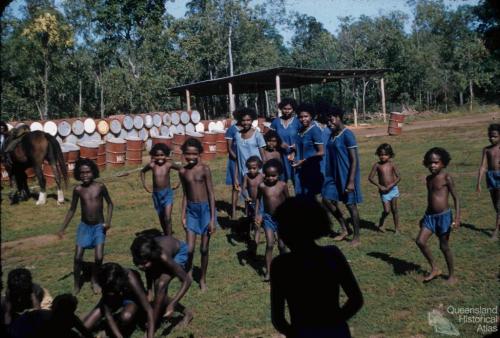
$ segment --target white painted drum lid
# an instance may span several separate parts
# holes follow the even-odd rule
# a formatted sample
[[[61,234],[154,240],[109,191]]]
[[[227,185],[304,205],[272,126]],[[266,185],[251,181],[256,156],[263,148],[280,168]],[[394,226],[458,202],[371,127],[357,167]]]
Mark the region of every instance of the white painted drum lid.
[[[216,130],[219,131],[223,131],[224,129],[224,122],[220,121],[217,121],[216,124]]]
[[[55,136],[57,133],[57,125],[52,121],[48,121],[44,123],[43,130],[47,133],[53,136]]]
[[[196,132],[204,132],[204,124],[202,123],[197,123],[195,127]]]
[[[169,128],[169,135],[173,136],[176,132],[177,134],[177,130],[176,126],[171,125]]]
[[[121,144],[126,143],[126,141],[122,138],[111,138],[106,141],[110,143]]]
[[[68,121],[64,120],[58,124],[58,132],[60,136],[65,137],[71,134],[71,125]]]
[[[77,135],[78,136],[83,134],[84,132],[84,124],[81,120],[77,119],[78,120],[73,121],[71,129],[72,129],[73,134]]]
[[[211,131],[209,132],[216,130],[216,122],[212,121],[210,121],[208,125],[208,131]]]
[[[134,120],[132,116],[128,115],[126,115],[123,120],[123,127],[127,130],[131,130],[134,126]]]
[[[170,135],[169,127],[165,126],[161,126],[160,131],[161,136],[166,136]]]
[[[185,133],[185,129],[184,125],[181,124],[177,125],[176,130],[176,132],[179,134],[183,134]]]
[[[163,121],[164,125],[169,126],[170,126],[172,122],[171,119],[171,115],[168,113],[164,113],[163,117]]]
[[[119,134],[122,129],[122,126],[119,120],[116,119],[112,119],[110,123],[110,128],[111,132],[115,134]]]
[[[89,140],[99,142],[101,141],[101,136],[97,131],[91,134],[89,134]]]
[[[72,134],[68,135],[68,136],[64,138],[64,143],[75,144],[75,145],[77,144],[79,140],[77,136]]]
[[[127,136],[126,140],[135,141],[141,141],[141,139],[139,137],[135,136]]]
[[[119,138],[122,138],[123,139],[127,137],[128,133],[126,130],[122,129],[121,129],[120,133],[116,136]]]
[[[110,139],[116,137],[111,133],[109,133],[105,135],[103,139],[106,141]]]
[[[153,126],[149,131],[150,138],[151,137],[159,136],[159,131],[157,127],[155,126]]]
[[[139,135],[139,134],[137,130],[133,129],[127,132],[127,137],[137,137],[138,139]]]
[[[151,150],[152,146],[152,139],[148,139],[146,142],[146,150],[149,152]]]
[[[44,130],[43,125],[39,122],[33,122],[32,124],[31,122],[30,129],[32,131],[42,131]]]
[[[95,121],[91,118],[86,118],[84,122],[84,128],[86,133],[91,134],[95,131],[96,127]]]
[[[88,148],[99,148],[99,142],[93,141],[82,141],[78,143],[78,146]]]
[[[253,120],[252,123],[252,127],[256,128],[258,125],[258,120]]]
[[[190,117],[188,112],[184,111],[182,111],[180,115],[180,117],[181,123],[186,124],[190,121]]]
[[[108,122],[104,120],[99,120],[97,124],[97,131],[102,135],[106,135],[109,131],[109,127],[110,129]]]
[[[180,117],[178,113],[176,112],[172,112],[171,115],[171,120],[174,125],[178,125],[180,121]]]
[[[196,110],[194,110],[193,112],[192,110],[191,117],[191,121],[195,124],[199,123],[201,119],[200,113]]]
[[[83,142],[87,142],[91,140],[89,134],[85,133],[82,136],[81,134],[80,141]]]
[[[144,123],[146,127],[147,128],[151,128],[153,125],[153,119],[151,115],[147,114],[144,117]]]
[[[75,144],[71,143],[63,143],[61,146],[61,148],[63,152],[77,151],[81,148]]]
[[[144,121],[141,115],[135,115],[134,118],[133,122],[134,128],[135,128],[139,130],[144,127]]]
[[[185,129],[186,133],[188,133],[195,132],[195,128],[193,124],[192,123],[188,123],[187,125],[186,123]]]
[[[153,117],[153,125],[159,128],[160,126],[161,128],[162,123],[162,119],[160,115],[161,114],[154,114]]]
[[[138,135],[141,139],[145,141],[147,140],[149,135],[148,136],[148,132],[147,129],[143,128],[144,129],[139,130],[139,135]]]

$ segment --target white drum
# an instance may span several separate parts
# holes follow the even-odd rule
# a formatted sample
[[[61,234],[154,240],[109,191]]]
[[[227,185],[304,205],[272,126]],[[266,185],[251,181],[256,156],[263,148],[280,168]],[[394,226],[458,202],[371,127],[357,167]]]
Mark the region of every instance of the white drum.
[[[200,113],[196,110],[194,110],[193,112],[192,110],[191,116],[191,120],[193,124],[196,124],[200,122],[201,118],[201,117]]]
[[[143,128],[139,130],[138,137],[142,139],[144,141],[148,140],[149,134],[146,128]]]
[[[182,111],[180,115],[180,120],[182,124],[186,124],[189,123],[190,119],[189,113],[185,111]]]
[[[180,134],[184,134],[185,133],[185,129],[184,125],[180,124],[176,126],[176,133]]]
[[[169,135],[173,136],[176,132],[177,134],[177,130],[176,126],[171,125],[169,128]]]
[[[146,150],[149,152],[151,150],[152,146],[152,139],[147,139],[146,142]]]
[[[196,133],[197,132],[204,132],[204,130],[205,128],[203,123],[197,123],[195,126]]]
[[[224,131],[224,122],[222,121],[217,121],[216,124],[216,130],[219,131]]]
[[[64,138],[64,143],[75,144],[77,144],[79,140],[80,139],[76,136],[72,134],[68,135],[68,136]]]
[[[169,136],[170,134],[169,127],[165,126],[161,126],[160,131],[161,136]]]
[[[153,125],[159,128],[160,126],[161,128],[162,123],[162,119],[160,114],[157,113],[153,115]]]
[[[144,117],[144,123],[145,127],[149,129],[149,128],[153,127],[153,119],[151,115],[147,114]]]
[[[31,122],[30,129],[32,131],[42,131],[44,130],[43,125],[39,122],[33,122],[32,124]]]
[[[171,114],[171,118],[172,124],[177,125],[178,125],[180,121],[180,117],[178,113],[176,112],[172,112]]]
[[[149,131],[149,133],[150,137],[154,137],[159,136],[160,133],[159,132],[158,128],[155,126],[153,126]]]
[[[83,134],[84,132],[84,124],[81,120],[77,119],[78,120],[73,121],[71,128],[74,135],[79,136]]]
[[[211,132],[216,130],[216,122],[212,121],[210,121],[208,125],[208,131],[210,131]]]
[[[188,123],[187,125],[186,123],[185,129],[186,133],[196,132],[195,131],[195,127],[192,123]]]
[[[139,133],[138,132],[137,130],[133,129],[127,132],[127,137],[134,137],[138,138]]]
[[[144,119],[139,115],[135,115],[134,118],[133,122],[134,128],[140,130],[144,125]]]
[[[122,129],[121,130],[117,135],[117,138],[125,139],[127,136],[128,132],[126,130]]]
[[[94,141],[99,142],[101,141],[101,134],[100,136],[99,132],[95,131],[94,133],[88,135],[90,136],[88,137],[90,141]]]
[[[134,125],[134,120],[132,116],[128,115],[126,115],[123,120],[123,126],[126,130],[130,130],[133,129]]]
[[[91,134],[95,131],[96,127],[95,121],[91,118],[86,118],[84,122],[84,129],[86,133]]]
[[[163,118],[163,124],[167,126],[170,126],[172,122],[171,119],[171,115],[168,113],[164,113]]]
[[[122,126],[119,120],[115,119],[112,119],[110,123],[110,131],[115,134],[119,134],[122,129]]]
[[[47,121],[46,123],[45,121],[43,128],[44,132],[45,132],[53,136],[56,136],[57,132],[57,125],[52,121]]]
[[[65,137],[71,134],[71,125],[68,121],[64,120],[58,124],[58,133],[61,137]]]
[[[108,122],[105,120],[99,120],[97,124],[97,131],[102,135],[106,135],[109,131],[110,128]]]

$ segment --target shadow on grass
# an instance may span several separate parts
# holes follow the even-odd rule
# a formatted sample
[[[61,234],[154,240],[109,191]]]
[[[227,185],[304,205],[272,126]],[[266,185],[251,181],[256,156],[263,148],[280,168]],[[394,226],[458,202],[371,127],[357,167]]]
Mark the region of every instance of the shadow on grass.
[[[227,217],[225,218],[220,218],[221,224],[220,222],[222,228],[222,222],[224,222],[226,227],[230,229],[230,233],[226,234],[227,242],[233,246],[237,246],[237,243],[246,243],[250,239],[249,226],[249,221],[244,218],[237,220],[231,220]]]
[[[193,281],[195,281],[198,285],[200,284],[201,276],[201,271],[200,267],[196,266],[195,267],[193,263],[192,269],[192,273]]]
[[[219,210],[224,211],[227,215],[231,215],[232,211],[232,204],[224,200],[216,200],[215,203],[216,209]],[[236,210],[244,211],[244,208],[240,206],[237,206]]]
[[[380,259],[392,265],[395,275],[406,275],[410,272],[414,271],[420,273],[424,273],[420,265],[397,258],[391,256],[385,253],[377,252],[371,252],[367,253],[368,256]]]
[[[363,229],[367,229],[375,232],[379,232],[379,230],[375,223],[373,222],[362,219],[360,219],[360,228]],[[349,222],[352,226],[352,223],[350,219],[349,218]]]
[[[249,265],[250,266],[256,271],[259,276],[264,276],[264,268],[265,264],[264,260],[264,256],[260,255],[253,255],[252,251],[250,249],[251,242],[250,241],[248,246],[247,244],[247,249],[245,250],[240,251],[237,253],[237,257],[238,261],[241,266]]]
[[[168,336],[179,323],[183,320],[183,316],[181,315],[182,316],[177,316],[168,320],[169,321],[165,321],[166,325],[161,334],[161,336]],[[194,338],[194,335],[192,334],[188,335],[190,336],[185,336],[189,338]],[[183,336],[175,336],[178,337],[185,337]]]
[[[484,234],[489,237],[491,236],[491,234],[488,230],[484,229],[477,228],[476,226],[472,224],[462,223],[461,222],[461,226],[468,229]]]

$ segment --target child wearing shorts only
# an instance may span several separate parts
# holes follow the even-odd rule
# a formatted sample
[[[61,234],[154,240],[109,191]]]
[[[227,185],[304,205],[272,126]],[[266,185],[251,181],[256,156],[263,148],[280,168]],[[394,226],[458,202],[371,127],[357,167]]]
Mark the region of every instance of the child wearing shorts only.
[[[444,170],[450,162],[451,158],[448,152],[442,148],[435,147],[431,149],[425,154],[423,163],[429,170],[431,174],[426,178],[426,182],[428,194],[427,197],[428,203],[426,212],[420,223],[421,229],[415,242],[431,266],[431,273],[424,278],[424,282],[428,282],[442,274],[441,271],[437,266],[429,248],[427,242],[431,235],[434,234],[438,236],[440,244],[440,248],[444,255],[448,268],[449,273],[448,278],[448,283],[453,284],[457,282],[454,272],[453,256],[449,244],[449,238],[451,231],[451,227],[458,228],[460,224],[460,208],[459,201],[452,177]],[[450,193],[453,199],[456,212],[455,220],[453,221],[452,213],[448,203]]]
[[[186,231],[187,240],[189,251],[189,257],[187,269],[191,275],[192,262],[197,236],[201,236],[200,255],[201,253],[201,268],[200,287],[202,291],[207,291],[206,277],[209,255],[209,246],[210,236],[216,231],[215,224],[216,214],[215,207],[215,199],[211,174],[210,167],[200,161],[200,156],[203,151],[202,145],[200,141],[193,138],[188,138],[181,147],[185,161],[188,163],[180,169],[179,173],[183,189],[183,195],[181,215],[182,215],[182,223]]]
[[[481,183],[482,177],[486,172],[486,179],[487,187],[490,193],[491,199],[496,212],[496,227],[492,234],[492,240],[498,240],[498,237],[500,229],[500,124],[491,124],[488,129],[488,137],[491,145],[484,148],[481,163],[478,174],[476,192],[481,193]]]
[[[81,221],[78,227],[77,233],[74,262],[74,294],[78,294],[82,285],[81,275],[82,271],[84,250],[87,249],[95,248],[95,263],[92,267],[92,271],[91,280],[94,293],[100,293],[100,288],[97,282],[97,272],[102,264],[104,245],[106,233],[110,228],[113,209],[113,204],[107,189],[103,183],[94,181],[99,175],[99,170],[96,164],[90,159],[80,159],[75,163],[74,178],[82,183],[74,188],[70,208],[67,213],[58,235],[62,239],[66,228],[74,215],[77,207],[78,201],[81,200]],[[103,211],[103,205],[105,200],[107,204],[107,216],[105,222]]]
[[[264,177],[260,171],[262,167],[262,160],[257,156],[251,156],[246,162],[247,172],[243,179],[242,194],[245,198],[246,214],[249,219],[254,229],[254,242],[250,242],[250,253],[255,255],[257,246],[260,238],[260,226],[255,223],[256,209],[257,192],[259,185],[264,181]],[[260,202],[260,211],[263,212],[263,204]]]
[[[399,190],[397,185],[400,181],[401,177],[398,169],[392,160],[395,155],[392,148],[389,144],[385,143],[379,146],[376,151],[376,155],[379,157],[379,161],[374,164],[368,178],[371,183],[378,187],[383,206],[383,211],[380,218],[378,227],[380,232],[385,232],[384,228],[384,221],[391,211],[392,211],[396,234],[400,232],[398,210],[397,202],[399,195]],[[377,174],[378,180],[374,179]]]
[[[172,235],[171,215],[173,206],[174,192],[170,184],[170,170],[172,169],[179,170],[180,167],[174,164],[169,157],[170,153],[170,150],[167,145],[160,143],[153,145],[150,154],[152,161],[141,170],[140,175],[141,181],[144,188],[147,192],[151,192],[147,187],[145,181],[145,173],[150,170],[152,171],[153,187],[152,197],[156,211],[158,215],[163,232],[166,235]]]

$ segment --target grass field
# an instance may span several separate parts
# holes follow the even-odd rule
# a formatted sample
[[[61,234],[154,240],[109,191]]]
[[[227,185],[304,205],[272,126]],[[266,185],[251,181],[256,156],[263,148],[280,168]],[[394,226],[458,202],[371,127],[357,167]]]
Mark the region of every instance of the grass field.
[[[489,235],[494,225],[494,213],[486,187],[479,196],[473,191],[482,148],[488,143],[485,124],[473,124],[468,126],[412,131],[397,137],[358,138],[360,154],[364,202],[360,205],[362,246],[354,249],[345,242],[338,244],[348,259],[364,294],[365,306],[349,323],[354,337],[439,337],[428,323],[428,312],[440,308],[464,337],[481,337],[477,324],[459,323],[459,316],[446,313],[448,307],[493,307],[498,305],[499,296],[498,279],[500,256],[499,243],[490,241]],[[195,318],[186,329],[173,328],[170,337],[268,337],[277,336],[270,322],[269,297],[269,285],[262,282],[258,272],[263,265],[264,244],[259,246],[260,262],[248,262],[244,261],[246,249],[244,241],[231,231],[225,208],[230,198],[230,189],[224,185],[225,157],[210,163],[214,179],[219,221],[223,228],[216,233],[211,242],[208,280],[209,292],[202,294],[195,282],[182,302],[195,310]],[[462,208],[462,227],[451,235],[451,247],[454,253],[459,284],[449,287],[442,278],[425,285],[421,281],[422,276],[430,268],[414,243],[418,230],[418,222],[425,210],[426,202],[425,176],[429,173],[422,165],[423,153],[433,146],[442,146],[451,153],[452,159],[448,171],[452,173],[460,196]],[[111,178],[118,172],[108,170],[102,174],[115,205],[112,228],[108,236],[105,249],[105,261],[115,261],[132,268],[129,247],[136,231],[159,226],[150,195],[143,190],[136,173],[122,178]],[[35,280],[55,294],[72,291],[72,265],[76,225],[79,219],[78,211],[68,229],[66,238],[46,245],[35,241],[29,245],[22,245],[2,252],[3,282],[7,272],[16,267],[28,267],[32,272]],[[366,178],[375,159],[374,149],[382,142],[390,142],[396,153],[395,160],[402,174],[400,204],[401,236],[389,231],[384,234],[373,231],[381,211],[378,193]],[[45,207],[36,207],[33,200],[14,206],[2,202],[2,242],[57,232],[70,203],[57,208],[55,199],[50,199]],[[79,297],[78,314],[83,315],[92,308],[99,298],[91,293],[89,284],[85,284]],[[183,233],[179,217],[180,193],[177,192],[173,215],[175,234],[182,237]],[[446,266],[435,237],[429,243],[441,267],[445,271]],[[163,325],[158,334],[170,332],[167,325]],[[199,267],[199,253],[196,251],[194,264]],[[393,228],[390,216],[386,221],[388,230]],[[323,239],[320,244],[332,244],[332,239]],[[88,251],[85,258],[92,259],[94,254]],[[69,188],[65,195],[71,197]],[[175,280],[173,290],[179,285]],[[8,189],[3,189],[4,198]],[[195,269],[195,280],[199,270]]]

